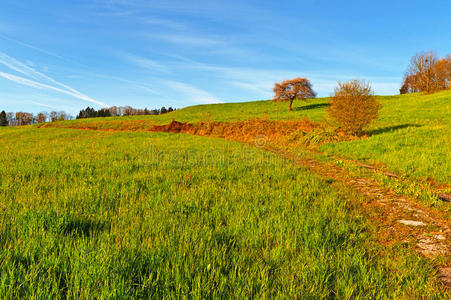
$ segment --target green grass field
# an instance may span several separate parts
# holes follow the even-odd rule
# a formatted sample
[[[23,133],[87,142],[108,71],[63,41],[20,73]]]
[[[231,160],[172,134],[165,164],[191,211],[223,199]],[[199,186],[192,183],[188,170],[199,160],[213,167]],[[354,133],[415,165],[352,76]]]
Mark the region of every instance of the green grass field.
[[[283,159],[251,147],[221,139],[174,134],[139,132],[111,132],[25,127],[0,129],[0,142],[3,146],[0,153],[0,210],[0,298],[7,298],[159,298],[417,298],[421,296],[443,298],[447,293],[440,287],[430,260],[419,257],[401,246],[390,249],[377,244],[359,206],[358,196],[330,181],[321,179]]]
[[[326,120],[327,98],[295,103],[294,112],[288,112],[286,104],[269,101],[193,106],[163,115],[89,119],[51,123],[52,128],[25,127],[0,129],[0,196],[0,244],[0,298],[226,298],[354,298],[445,297],[446,292],[439,287],[431,261],[416,255],[402,245],[386,248],[378,244],[360,206],[361,196],[332,181],[321,179],[281,158],[253,147],[221,139],[177,134],[122,131],[89,131],[64,128],[97,123],[103,129],[119,127],[122,121],[144,121],[138,128],[168,123],[173,119],[184,122],[245,120],[255,118],[281,120],[308,118],[318,122]],[[319,150],[332,155],[385,165],[388,169],[410,178],[429,178],[448,185],[451,181],[451,91],[424,96],[414,94],[379,98],[383,106],[379,120],[368,129],[369,138],[322,145]]]

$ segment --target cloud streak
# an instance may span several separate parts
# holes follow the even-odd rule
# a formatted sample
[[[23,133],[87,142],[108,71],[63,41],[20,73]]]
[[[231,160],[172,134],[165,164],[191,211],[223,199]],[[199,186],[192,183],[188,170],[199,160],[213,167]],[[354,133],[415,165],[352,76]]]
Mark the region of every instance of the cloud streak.
[[[273,94],[272,89],[274,83],[287,78],[301,76],[309,78],[314,85],[314,89],[319,91],[320,96],[329,96],[333,91],[338,81],[355,79],[356,78],[364,78],[372,83],[372,85],[378,94],[385,95],[392,94],[398,87],[399,78],[395,77],[380,77],[357,73],[352,74],[350,73],[346,74],[333,70],[324,71],[320,72],[316,71],[310,71],[300,72],[295,70],[285,69],[274,69],[254,68],[232,67],[207,64],[177,55],[168,55],[180,61],[176,65],[176,69],[184,69],[193,72],[207,72],[216,78],[224,79],[224,83],[230,84],[240,89],[248,91],[260,99],[272,97]]]
[[[60,108],[50,105],[49,105],[42,103],[34,101],[29,101],[30,103],[40,106],[52,109],[59,110]]]
[[[89,102],[105,107],[109,106],[108,104],[98,101],[80,93],[76,93],[66,90],[53,86],[45,84],[25,78],[8,73],[0,72],[0,77],[1,77],[19,84],[43,90],[50,90],[54,91],[71,96]]]
[[[6,40],[8,40],[23,46],[34,50],[48,55],[51,56],[58,58],[62,60],[68,61],[68,60],[61,56],[43,49],[26,43],[10,37],[0,34],[0,38],[2,38]]]
[[[145,58],[131,54],[122,54],[121,56],[126,60],[131,63],[141,68],[164,73],[169,73],[168,69],[163,65],[153,60],[146,58]]]
[[[209,38],[205,37],[197,36],[192,36],[173,34],[166,34],[164,35],[158,34],[154,35],[146,35],[150,38],[161,40],[169,43],[195,47],[198,46],[206,47],[207,46],[223,46],[224,42],[218,39]]]
[[[206,91],[198,88],[194,86],[184,83],[176,81],[165,81],[162,83],[171,89],[178,91],[181,94],[186,98],[194,102],[205,104],[222,103],[224,102],[220,100],[214,96]]]
[[[98,101],[82,93],[77,90],[54,79],[13,58],[0,51],[0,63],[13,70],[27,77],[23,77],[8,73],[0,72],[0,77],[2,77],[13,82],[23,85],[38,89],[54,91],[60,93],[104,107],[108,107],[108,104]]]

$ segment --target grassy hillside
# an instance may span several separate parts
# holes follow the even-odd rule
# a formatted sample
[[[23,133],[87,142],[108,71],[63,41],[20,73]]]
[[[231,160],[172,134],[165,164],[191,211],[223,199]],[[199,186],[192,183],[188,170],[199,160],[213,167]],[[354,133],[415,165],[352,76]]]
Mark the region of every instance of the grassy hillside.
[[[371,163],[384,164],[389,169],[406,177],[423,178],[430,178],[442,183],[451,183],[451,90],[430,95],[409,94],[405,95],[377,97],[383,106],[379,120],[373,124],[368,130],[370,137],[362,140],[324,145],[321,150],[327,153]],[[97,126],[104,128],[113,128],[120,125],[119,121],[132,120],[150,123],[135,124],[145,129],[151,123],[168,123],[173,119],[183,122],[216,121],[230,121],[257,118],[276,120],[282,120],[308,118],[319,122],[327,118],[325,110],[329,101],[326,97],[305,102],[299,101],[294,103],[294,111],[289,112],[286,103],[278,103],[271,101],[261,101],[242,103],[203,105],[184,108],[175,112],[159,116],[139,116],[115,118],[101,118],[80,120],[51,124],[56,127],[66,127],[97,122]]]
[[[308,298],[391,298],[446,297],[445,291],[439,288],[432,265],[427,259],[418,257],[402,247],[388,248],[378,245],[368,232],[368,226],[362,217],[357,196],[278,157],[244,145],[219,139],[161,133],[85,131],[65,129],[42,129],[27,127],[0,129],[0,196],[0,247],[0,297],[23,298],[141,298],[183,297],[192,298]]]

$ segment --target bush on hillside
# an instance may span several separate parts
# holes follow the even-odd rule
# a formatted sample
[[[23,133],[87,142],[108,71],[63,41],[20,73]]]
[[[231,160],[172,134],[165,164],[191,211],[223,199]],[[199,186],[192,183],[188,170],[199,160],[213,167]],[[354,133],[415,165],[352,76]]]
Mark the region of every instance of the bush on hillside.
[[[354,80],[347,82],[339,82],[337,87],[335,89],[334,94],[331,98],[330,105],[328,109],[328,114],[330,118],[338,123],[343,131],[349,134],[355,134],[360,135],[365,127],[378,117],[378,113],[381,106],[374,96],[370,84],[359,80]]]

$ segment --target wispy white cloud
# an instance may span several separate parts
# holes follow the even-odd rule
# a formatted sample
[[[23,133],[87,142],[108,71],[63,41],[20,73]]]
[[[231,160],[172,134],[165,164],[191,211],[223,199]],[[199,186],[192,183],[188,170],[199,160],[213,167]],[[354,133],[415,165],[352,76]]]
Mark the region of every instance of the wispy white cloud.
[[[15,28],[13,26],[11,23],[5,23],[0,21],[0,33],[8,33],[13,32]]]
[[[188,46],[200,46],[204,47],[209,46],[220,46],[226,44],[218,38],[205,37],[201,36],[193,36],[177,34],[153,34],[151,35],[146,35],[150,38],[157,39],[170,43],[183,45]]]
[[[182,82],[174,81],[163,81],[163,84],[169,88],[178,92],[186,99],[195,103],[209,104],[216,103],[221,103],[223,102],[208,92],[192,85],[187,84]]]
[[[105,103],[98,101],[87,96],[79,93],[75,93],[70,91],[53,86],[45,84],[25,78],[8,73],[0,72],[0,77],[2,77],[9,80],[19,84],[43,90],[50,90],[65,94],[79,99],[99,105],[104,107],[108,107],[109,105]]]
[[[166,18],[152,14],[143,14],[143,8],[133,7],[129,1],[125,1],[122,3],[111,3],[106,7],[102,7],[102,12],[96,12],[95,15],[101,17],[107,17],[119,19],[125,19],[125,17],[128,21],[132,20],[137,22],[141,24],[147,24],[153,26],[164,27],[170,29],[179,30],[186,29],[187,26],[183,23],[179,21],[176,21],[170,18]]]
[[[234,81],[230,81],[230,85],[231,84],[237,87],[251,92],[264,98],[270,97],[271,93],[271,88],[263,83],[259,83],[253,82],[254,83],[246,82]]]
[[[399,87],[400,77],[380,76],[373,76],[361,73],[345,73],[335,70],[329,70],[313,71],[309,70],[302,72],[292,69],[276,69],[254,68],[232,67],[202,63],[179,55],[168,55],[178,60],[174,67],[178,69],[183,69],[192,71],[198,71],[211,73],[216,78],[222,79],[227,83],[249,92],[259,98],[267,98],[273,95],[272,88],[275,82],[285,79],[299,76],[308,78],[313,84],[314,89],[318,91],[320,96],[329,96],[333,91],[336,86],[338,81],[344,81],[358,78],[368,80],[377,94],[384,95],[393,94],[393,91],[397,91]]]
[[[95,77],[110,80],[126,83],[130,85],[131,86],[140,88],[150,93],[157,95],[162,95],[161,92],[160,92],[156,90],[151,86],[145,83],[138,81],[127,79],[120,77],[116,76],[99,74],[95,73],[84,73],[91,77]],[[78,77],[83,78],[82,74]]]
[[[216,78],[223,80],[223,83],[231,85],[247,91],[253,94],[257,98],[264,98],[271,97],[273,84],[282,78],[287,78],[301,75],[296,72],[291,70],[275,70],[251,68],[232,67],[208,64],[198,62],[185,57],[174,55],[176,56],[172,56],[180,61],[176,66],[176,68],[209,73]]]
[[[51,56],[58,58],[62,60],[69,61],[69,60],[61,56],[54,53],[38,47],[32,45],[13,38],[0,34],[0,38],[2,38],[6,40],[11,41],[18,44],[28,48],[48,55]]]
[[[40,106],[56,110],[60,110],[62,108],[54,106],[43,103],[38,102],[34,101],[29,101],[30,103]]]
[[[107,104],[96,100],[84,94],[73,88],[54,79],[15,59],[9,56],[4,53],[0,52],[0,63],[17,72],[29,78],[17,76],[9,73],[0,72],[0,76],[11,81],[34,88],[44,90],[52,90],[64,94],[89,102],[105,107],[110,106]]]
[[[1,52],[0,53],[0,63],[5,65],[10,68],[29,77],[36,79],[44,79],[52,83],[69,90],[74,93],[81,93],[76,90],[66,85],[61,83],[42,73],[37,71],[31,67]]]
[[[151,70],[165,73],[169,73],[169,71],[167,67],[153,60],[135,55],[126,53],[121,54],[121,55],[124,59],[138,67]]]
[[[158,18],[154,17],[150,17],[148,18],[139,18],[142,22],[146,24],[159,26],[166,27],[172,29],[179,30],[184,29],[187,27],[183,23],[174,21],[169,19]]]

